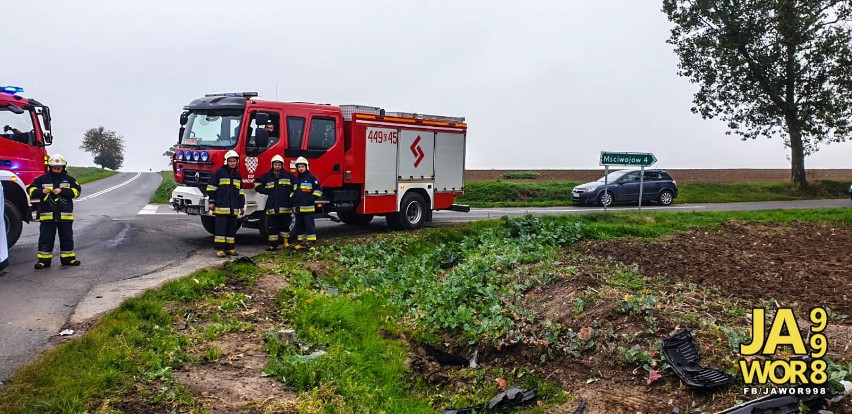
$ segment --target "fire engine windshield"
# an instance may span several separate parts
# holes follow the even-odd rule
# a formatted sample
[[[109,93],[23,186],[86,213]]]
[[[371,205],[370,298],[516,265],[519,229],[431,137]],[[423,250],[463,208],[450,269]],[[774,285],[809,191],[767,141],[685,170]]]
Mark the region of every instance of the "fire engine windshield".
[[[238,140],[242,118],[242,111],[216,110],[218,111],[195,111],[189,114],[186,127],[180,143],[182,147],[192,147],[200,149],[233,148]]]
[[[32,114],[28,111],[19,109],[0,106],[0,127],[2,127],[2,131],[0,131],[0,138],[6,139],[30,145],[35,145],[36,139],[32,118]],[[15,111],[10,110],[15,109]]]

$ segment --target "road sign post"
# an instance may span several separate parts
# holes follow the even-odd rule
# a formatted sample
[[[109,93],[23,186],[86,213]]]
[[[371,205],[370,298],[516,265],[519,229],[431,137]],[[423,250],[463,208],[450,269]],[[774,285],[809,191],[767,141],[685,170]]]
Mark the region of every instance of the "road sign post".
[[[613,165],[622,166],[640,166],[639,200],[638,211],[641,212],[644,184],[644,168],[651,166],[657,162],[657,158],[651,153],[615,152],[602,151],[600,157],[600,165],[605,166],[605,179],[604,194],[608,193],[608,180],[607,176],[609,171],[609,166]],[[604,211],[607,212],[607,206],[604,204]]]

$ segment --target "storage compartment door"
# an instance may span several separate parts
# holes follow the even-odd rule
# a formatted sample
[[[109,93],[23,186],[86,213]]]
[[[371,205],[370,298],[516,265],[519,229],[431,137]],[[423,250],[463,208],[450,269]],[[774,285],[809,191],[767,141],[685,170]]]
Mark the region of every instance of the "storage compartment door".
[[[397,145],[399,133],[397,129],[389,128],[380,128],[368,127],[366,132],[365,177],[365,191],[369,194],[393,194],[397,188]]]
[[[432,180],[434,177],[434,156],[435,134],[434,132],[408,130],[401,130],[399,138],[399,179],[403,181],[406,180]]]
[[[435,192],[454,191],[459,191],[463,189],[464,185],[465,151],[465,144],[466,136],[462,133],[447,133],[441,132],[436,134],[435,145]]]

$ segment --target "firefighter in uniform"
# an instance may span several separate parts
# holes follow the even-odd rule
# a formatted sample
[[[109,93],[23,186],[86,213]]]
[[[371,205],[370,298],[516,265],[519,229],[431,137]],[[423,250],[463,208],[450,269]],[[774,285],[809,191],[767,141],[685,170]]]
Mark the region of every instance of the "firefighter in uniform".
[[[297,176],[294,182],[292,195],[293,201],[293,207],[295,215],[295,221],[293,232],[298,238],[298,242],[294,249],[299,250],[305,248],[315,251],[316,241],[316,234],[314,216],[316,210],[315,203],[322,195],[322,189],[318,180],[314,175],[309,172],[309,165],[307,160],[303,157],[299,157],[295,162],[297,170]]]
[[[294,182],[296,177],[289,171],[284,169],[284,158],[280,155],[275,155],[271,161],[272,170],[255,180],[254,187],[257,192],[267,195],[265,207],[267,224],[268,246],[266,250],[273,251],[279,246],[279,239],[284,249],[288,248],[293,209],[291,196]]]
[[[238,216],[244,214],[245,198],[244,192],[241,188],[242,179],[237,167],[239,159],[238,153],[230,149],[224,156],[225,164],[214,173],[209,180],[206,189],[209,201],[209,208],[214,214],[215,220],[214,243],[217,257],[225,257],[225,255],[237,255],[235,248],[235,240]]]
[[[82,263],[77,259],[74,251],[73,230],[73,198],[77,198],[81,191],[81,187],[74,178],[67,174],[66,169],[67,161],[59,154],[55,154],[48,159],[49,172],[36,178],[27,189],[30,198],[37,203],[37,208],[40,224],[40,231],[37,256],[38,260],[34,266],[35,270],[50,267],[53,256],[55,237],[58,231],[60,243],[60,263],[64,266],[77,266]]]

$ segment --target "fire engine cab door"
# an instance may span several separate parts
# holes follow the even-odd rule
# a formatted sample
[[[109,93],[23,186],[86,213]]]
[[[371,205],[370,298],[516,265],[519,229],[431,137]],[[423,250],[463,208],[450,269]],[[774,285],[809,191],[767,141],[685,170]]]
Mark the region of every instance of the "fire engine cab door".
[[[343,152],[343,134],[341,118],[336,114],[327,112],[312,114],[308,125],[306,141],[302,152],[310,163],[310,170],[320,181],[322,186],[326,188],[341,187],[343,180],[342,166]]]

